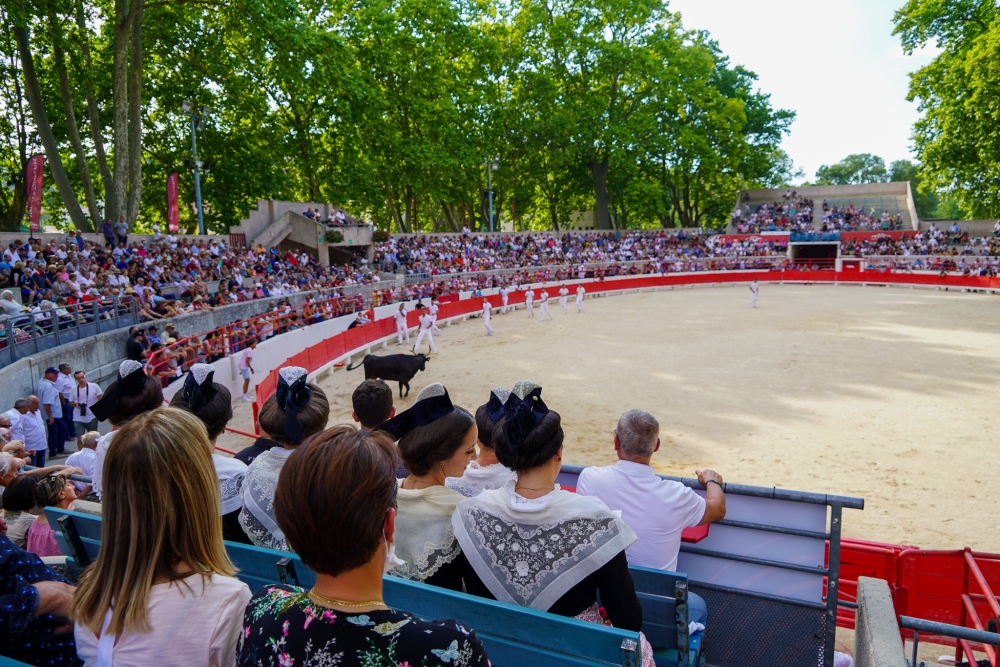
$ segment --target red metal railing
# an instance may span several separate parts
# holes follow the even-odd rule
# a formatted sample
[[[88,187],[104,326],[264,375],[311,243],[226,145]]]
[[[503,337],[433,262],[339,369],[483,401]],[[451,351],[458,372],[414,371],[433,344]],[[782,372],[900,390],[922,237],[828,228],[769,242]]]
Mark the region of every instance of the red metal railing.
[[[964,626],[971,620],[974,628],[981,631],[986,629],[974,602],[985,603],[993,619],[1000,619],[1000,605],[970,548],[966,547],[962,554],[963,561],[962,602],[959,625]],[[956,653],[956,662],[961,661],[963,654],[967,657],[970,664],[975,664],[976,658],[970,644],[966,639],[958,639]],[[997,667],[997,652],[995,648],[989,645],[983,645],[983,650],[993,667]],[[973,593],[970,589],[970,576],[974,579],[981,593]],[[994,556],[987,558],[980,554],[979,558],[1000,564],[1000,556]]]

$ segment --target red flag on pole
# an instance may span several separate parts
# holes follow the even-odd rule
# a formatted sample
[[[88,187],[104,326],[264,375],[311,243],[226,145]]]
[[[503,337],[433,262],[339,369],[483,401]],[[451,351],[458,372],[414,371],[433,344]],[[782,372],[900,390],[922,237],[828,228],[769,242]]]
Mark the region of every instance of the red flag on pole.
[[[26,168],[26,182],[30,229],[31,233],[40,231],[40,217],[44,170],[44,155],[36,154],[29,159]]]
[[[178,194],[178,175],[176,172],[169,175],[167,181],[167,207],[168,233],[175,233],[179,232],[179,213],[177,196]]]

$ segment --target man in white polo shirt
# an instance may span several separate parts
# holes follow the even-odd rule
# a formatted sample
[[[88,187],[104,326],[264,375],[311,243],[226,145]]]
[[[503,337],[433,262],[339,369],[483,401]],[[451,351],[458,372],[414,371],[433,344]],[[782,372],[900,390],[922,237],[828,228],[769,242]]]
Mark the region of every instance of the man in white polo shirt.
[[[585,468],[579,477],[577,493],[599,497],[611,510],[621,510],[624,522],[634,530],[638,538],[626,551],[629,564],[675,572],[683,529],[722,520],[725,516],[726,508],[722,477],[712,470],[696,471],[699,480],[706,488],[706,499],[680,483],[659,478],[649,464],[653,453],[659,449],[659,424],[651,414],[640,410],[631,410],[622,415],[615,430],[614,446],[619,460],[615,466]],[[689,593],[689,616],[691,621],[704,624],[707,617],[707,608],[701,596]]]

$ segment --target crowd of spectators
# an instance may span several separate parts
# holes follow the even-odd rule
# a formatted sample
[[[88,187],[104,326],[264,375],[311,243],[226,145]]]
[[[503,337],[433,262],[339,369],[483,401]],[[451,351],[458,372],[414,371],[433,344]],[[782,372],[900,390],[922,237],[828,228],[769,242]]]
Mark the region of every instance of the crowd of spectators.
[[[854,203],[850,203],[846,206],[830,205],[827,200],[823,200],[822,206],[823,216],[820,230],[824,232],[829,231],[894,231],[903,229],[902,215],[884,211],[879,214],[873,206],[867,214],[863,206],[855,207]]]
[[[797,232],[812,227],[813,207],[813,200],[800,196],[793,190],[788,190],[783,196],[782,200],[754,205],[747,203],[736,207],[731,215],[731,223],[739,234],[754,234],[764,232],[777,232],[782,231]]]
[[[542,387],[527,381],[489,392],[487,402],[472,411],[453,404],[443,384],[429,384],[408,411],[396,415],[391,388],[381,380],[364,380],[351,397],[355,424],[328,425],[330,406],[324,392],[297,367],[281,368],[278,390],[264,403],[259,416],[261,439],[232,459],[213,453],[213,443],[232,417],[230,391],[214,381],[212,366],[195,365],[167,408],[158,383],[136,362],[127,361],[92,410],[117,428],[104,436],[84,432],[89,470],[59,465],[21,473],[27,454],[23,441],[6,442],[0,461],[4,522],[0,526],[0,579],[8,595],[0,615],[9,636],[0,653],[34,664],[134,664],[246,666],[335,662],[346,667],[379,664],[486,667],[487,653],[473,631],[452,621],[423,621],[382,602],[382,572],[492,599],[514,599],[520,605],[638,632],[643,616],[628,564],[675,569],[682,530],[726,517],[722,477],[709,469],[695,472],[708,491],[704,498],[679,483],[658,479],[649,462],[659,447],[659,423],[647,412],[630,409],[618,422],[609,445],[621,459],[616,466],[592,469],[581,478],[577,494],[556,486],[564,446],[564,423],[541,398]],[[92,488],[68,477],[89,473],[102,522],[101,552],[73,585],[39,559],[60,554],[43,508],[74,509]],[[311,590],[274,584],[253,592],[237,579],[222,540],[293,550],[317,575]],[[555,522],[559,530],[576,557],[566,561],[547,548],[546,526]],[[703,632],[709,611],[703,599],[690,594],[691,632]],[[516,527],[522,535],[518,547],[537,555],[526,566],[503,537]],[[554,572],[578,583],[558,593],[547,592]],[[643,636],[643,666],[652,666],[652,651]]]
[[[373,266],[385,272],[400,272],[409,275],[438,275],[504,269],[518,269],[561,266],[568,267],[566,275],[576,275],[579,265],[587,272],[589,264],[613,264],[644,262],[656,265],[666,262],[696,259],[775,255],[784,248],[784,242],[773,242],[765,240],[739,241],[726,237],[687,234],[683,231],[633,231],[620,232],[542,233],[495,236],[476,234],[393,237],[376,245]]]
[[[301,214],[305,217],[324,224],[330,227],[364,226],[368,223],[348,215],[342,207],[333,207],[328,215],[324,218],[322,214],[318,208],[312,209],[308,208]]]

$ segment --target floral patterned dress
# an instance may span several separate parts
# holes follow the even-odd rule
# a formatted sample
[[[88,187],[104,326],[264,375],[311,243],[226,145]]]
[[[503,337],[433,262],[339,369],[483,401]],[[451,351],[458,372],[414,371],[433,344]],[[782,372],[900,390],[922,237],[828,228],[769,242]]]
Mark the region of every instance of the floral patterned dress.
[[[284,585],[262,588],[248,603],[237,658],[237,667],[490,667],[486,652],[475,633],[452,620],[422,621],[405,612],[385,610],[355,614],[330,609],[313,603],[303,588]]]

